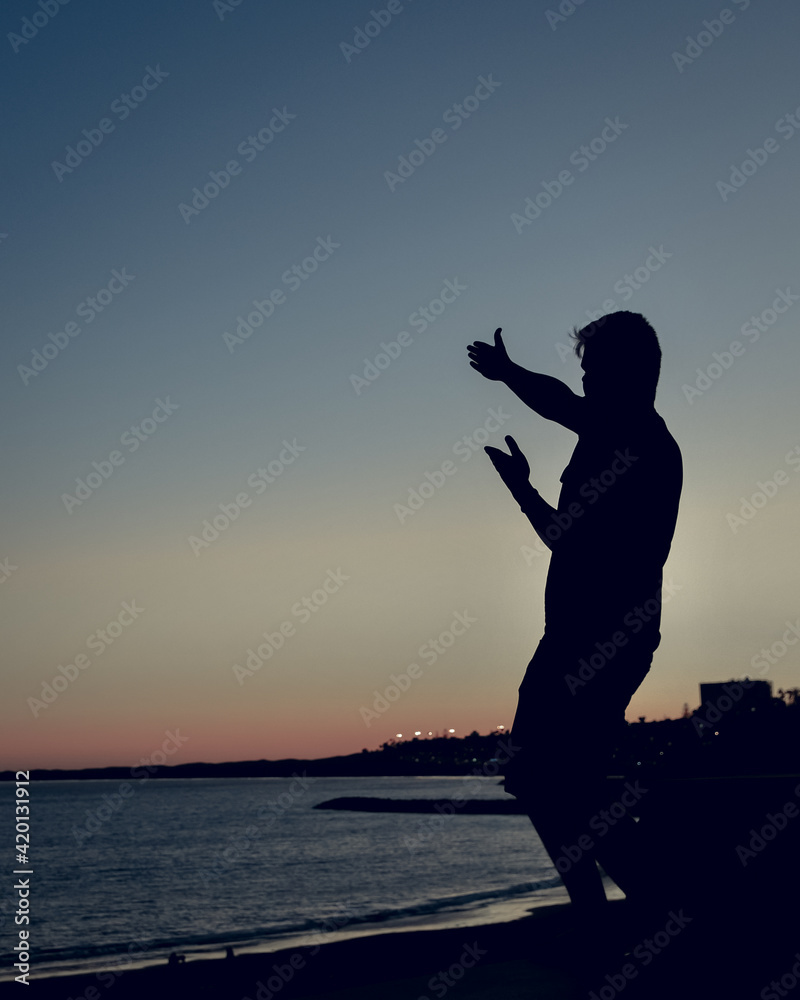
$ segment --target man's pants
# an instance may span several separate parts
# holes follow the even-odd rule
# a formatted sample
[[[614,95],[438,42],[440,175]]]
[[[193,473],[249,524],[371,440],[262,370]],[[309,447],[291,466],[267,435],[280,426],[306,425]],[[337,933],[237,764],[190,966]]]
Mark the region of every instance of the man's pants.
[[[625,733],[625,708],[649,670],[657,640],[652,636],[642,642],[613,650],[608,644],[599,652],[595,638],[574,635],[565,637],[545,634],[538,646],[519,689],[519,702],[512,729],[513,744],[520,747],[506,769],[505,790],[523,802],[544,842],[564,837],[564,843],[575,843],[582,834],[598,839],[588,824],[592,816],[608,805],[605,781],[613,750]]]

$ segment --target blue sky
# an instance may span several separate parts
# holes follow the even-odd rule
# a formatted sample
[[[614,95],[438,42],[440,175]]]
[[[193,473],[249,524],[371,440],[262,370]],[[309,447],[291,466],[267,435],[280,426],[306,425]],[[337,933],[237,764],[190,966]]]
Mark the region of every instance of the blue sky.
[[[680,589],[664,611],[662,648],[628,715],[662,717],[698,703],[698,683],[753,674],[752,656],[778,642],[800,612],[797,531],[797,365],[799,91],[793,85],[798,16],[791,4],[671,4],[667,7],[587,0],[561,21],[547,4],[407,1],[381,26],[360,2],[239,3],[68,3],[55,13],[26,0],[3,7],[6,168],[2,252],[8,329],[2,344],[5,472],[3,552],[11,567],[0,591],[7,638],[6,758],[16,766],[128,762],[182,724],[192,760],[321,755],[375,746],[396,732],[510,725],[519,681],[541,631],[546,557],[529,553],[531,531],[480,449],[467,460],[452,452],[499,408],[509,417],[492,442],[511,432],[531,459],[533,483],[552,503],[575,436],[527,411],[501,384],[485,382],[467,364],[465,346],[502,326],[512,358],[580,387],[580,367],[559,345],[593,312],[625,308],[645,314],[660,334],[664,357],[657,407],[683,449],[686,477],[680,521],[666,573]],[[478,620],[376,723],[365,726],[363,708],[465,609]],[[38,715],[29,703],[132,598],[147,609]],[[238,684],[232,666],[287,619],[297,630],[255,675]],[[395,507],[449,459],[458,471],[402,524]],[[337,569],[350,578],[305,623],[290,610]],[[250,502],[206,549],[189,541],[242,492]],[[744,526],[728,517],[781,470],[787,479]],[[273,314],[239,344],[224,338],[277,289]],[[779,687],[795,684],[798,656],[788,648],[764,675]],[[404,330],[406,343],[366,388],[356,379]],[[701,376],[736,340],[743,349],[705,388]],[[63,501],[93,471],[100,483],[78,506]],[[536,196],[544,207],[528,226],[513,223]],[[260,494],[252,484],[270,461],[279,472]],[[357,29],[369,30],[370,44],[352,54]],[[180,208],[210,184],[194,215]],[[20,44],[25,17],[41,25]]]

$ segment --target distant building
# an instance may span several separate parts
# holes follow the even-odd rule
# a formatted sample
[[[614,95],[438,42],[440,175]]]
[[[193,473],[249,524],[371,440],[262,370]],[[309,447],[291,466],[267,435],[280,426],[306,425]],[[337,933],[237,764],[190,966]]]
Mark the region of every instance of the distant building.
[[[769,709],[772,699],[772,685],[770,681],[746,679],[742,681],[733,680],[723,683],[708,683],[699,685],[701,704],[699,712],[704,713],[710,708],[718,713],[738,715],[742,713]]]

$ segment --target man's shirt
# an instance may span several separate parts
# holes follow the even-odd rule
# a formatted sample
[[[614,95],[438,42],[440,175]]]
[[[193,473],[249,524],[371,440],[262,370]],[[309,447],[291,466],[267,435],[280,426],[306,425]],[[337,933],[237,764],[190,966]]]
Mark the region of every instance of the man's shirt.
[[[562,488],[558,504],[561,533],[554,543],[545,591],[546,635],[567,639],[588,638],[606,639],[622,630],[628,639],[655,649],[659,642],[660,604],[663,566],[669,552],[677,518],[683,476],[681,452],[662,419],[652,407],[625,417],[586,419],[570,462],[561,477]]]

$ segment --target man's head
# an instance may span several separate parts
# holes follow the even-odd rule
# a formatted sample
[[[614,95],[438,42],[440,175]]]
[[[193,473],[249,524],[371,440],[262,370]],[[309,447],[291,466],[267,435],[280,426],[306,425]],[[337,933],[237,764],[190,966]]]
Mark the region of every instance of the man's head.
[[[575,340],[575,353],[581,359],[584,372],[583,383],[584,392],[587,397],[611,405],[650,404],[654,402],[661,364],[661,351],[656,332],[642,315],[625,310],[609,314],[581,329],[575,328],[572,335]]]

